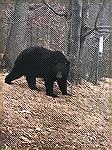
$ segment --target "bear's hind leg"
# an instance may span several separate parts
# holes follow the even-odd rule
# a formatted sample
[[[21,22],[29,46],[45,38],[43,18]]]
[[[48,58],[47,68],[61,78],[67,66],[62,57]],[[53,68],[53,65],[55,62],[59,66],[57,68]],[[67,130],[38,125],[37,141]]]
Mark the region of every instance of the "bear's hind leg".
[[[10,82],[21,77],[22,76],[24,75],[21,73],[20,73],[14,69],[12,69],[12,71],[7,75],[5,79],[5,83],[10,84],[12,83]]]

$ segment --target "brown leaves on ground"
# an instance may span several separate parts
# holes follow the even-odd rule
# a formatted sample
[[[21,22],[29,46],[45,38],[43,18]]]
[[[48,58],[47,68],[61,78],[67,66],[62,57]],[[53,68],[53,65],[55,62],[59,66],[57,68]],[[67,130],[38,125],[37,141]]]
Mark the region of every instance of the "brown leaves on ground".
[[[60,96],[58,98],[54,98],[47,96],[46,97],[44,83],[40,78],[37,82],[37,87],[42,91],[34,91],[29,89],[24,77],[19,79],[12,82],[15,84],[8,85],[4,83],[3,92],[3,105],[4,111],[3,120],[2,139],[3,137],[4,146],[19,147],[27,147],[29,146],[33,148],[42,148],[46,147],[53,148],[57,148],[64,147],[73,149],[83,147],[100,147],[107,148],[110,143],[109,138],[109,134],[108,129],[109,131],[108,116],[109,110],[108,106],[109,90],[109,85],[108,81],[106,82],[100,82],[99,86],[94,86],[90,83],[83,81],[82,85],[78,86],[74,85],[69,85],[68,90],[73,96],[63,96],[55,83],[54,88],[55,92]]]

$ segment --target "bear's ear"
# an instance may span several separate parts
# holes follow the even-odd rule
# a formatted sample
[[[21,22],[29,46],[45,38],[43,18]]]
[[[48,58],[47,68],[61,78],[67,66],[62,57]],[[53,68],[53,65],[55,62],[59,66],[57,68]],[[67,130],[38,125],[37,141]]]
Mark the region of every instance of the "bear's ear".
[[[67,60],[65,63],[65,65],[69,66],[70,65],[70,61]]]

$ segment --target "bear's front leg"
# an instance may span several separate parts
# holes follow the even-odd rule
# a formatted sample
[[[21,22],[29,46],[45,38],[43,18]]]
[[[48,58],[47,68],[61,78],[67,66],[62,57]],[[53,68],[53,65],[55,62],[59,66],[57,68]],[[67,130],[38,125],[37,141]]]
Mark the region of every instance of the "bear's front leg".
[[[38,90],[36,86],[36,77],[31,74],[27,75],[26,74],[26,78],[29,88],[33,90]]]
[[[45,81],[46,93],[48,96],[57,97],[59,97],[53,93],[53,82],[47,81]]]
[[[67,80],[65,79],[61,79],[57,80],[58,85],[63,95],[67,95],[71,96],[71,94],[67,93]]]

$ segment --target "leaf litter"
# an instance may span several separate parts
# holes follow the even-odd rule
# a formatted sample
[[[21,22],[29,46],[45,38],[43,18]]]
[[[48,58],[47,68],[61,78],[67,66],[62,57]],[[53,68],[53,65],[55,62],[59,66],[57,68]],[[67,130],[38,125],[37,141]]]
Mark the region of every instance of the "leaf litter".
[[[44,83],[42,79],[38,79],[37,86],[41,91],[30,90],[24,77],[19,79],[12,82],[15,84],[9,85],[4,83],[3,90],[3,120],[2,131],[3,147],[7,147],[6,146],[15,148],[20,147],[18,148],[24,147],[41,148],[48,147],[57,148],[62,147],[76,149],[74,148],[87,147],[102,147],[106,149],[110,146],[109,131],[109,123],[108,119],[109,109],[108,104],[109,106],[109,81],[107,80],[106,82],[102,81],[96,86],[86,81],[82,81],[82,85],[74,85],[69,83],[68,90],[73,96],[63,96],[59,90],[59,89],[56,83],[54,86],[55,93],[59,95],[58,99],[47,96],[45,90]]]

